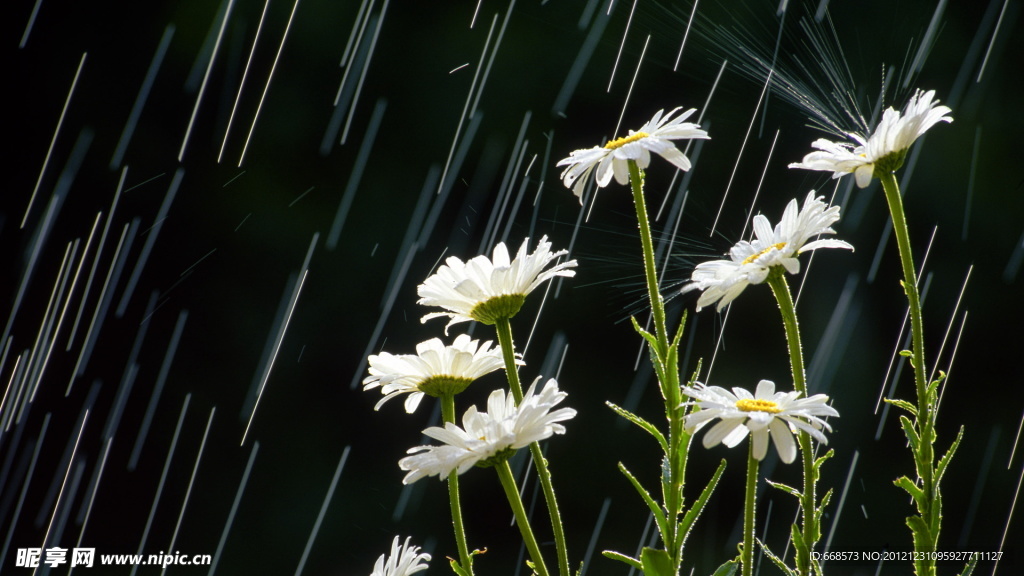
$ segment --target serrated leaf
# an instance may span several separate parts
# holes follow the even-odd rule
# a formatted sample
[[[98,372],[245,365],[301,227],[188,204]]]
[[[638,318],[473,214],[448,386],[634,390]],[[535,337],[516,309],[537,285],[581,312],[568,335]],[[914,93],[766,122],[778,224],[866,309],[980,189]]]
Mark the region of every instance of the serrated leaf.
[[[800,559],[805,557],[805,554],[807,547],[803,539],[803,536],[799,528],[796,523],[791,525],[791,540],[796,551],[795,558],[797,562],[797,572],[807,574],[809,567],[807,566],[802,566],[800,563]]]
[[[469,573],[460,566],[457,560],[450,558],[449,557],[451,569],[459,576],[470,576]]]
[[[776,482],[769,480],[765,481],[771,486],[795,497],[798,499],[802,499],[802,493],[795,488],[782,483]]]
[[[892,399],[885,398],[884,401],[889,404],[893,405],[902,409],[910,413],[914,417],[916,418],[918,413],[916,406],[909,402],[904,400]]]
[[[915,502],[919,504],[924,500],[924,491],[920,488],[911,480],[907,476],[903,476],[894,481],[894,484],[902,488],[910,495],[911,495]]]
[[[641,553],[641,561],[643,572],[645,576],[675,576],[675,568],[667,551],[644,547]]]
[[[617,465],[621,471],[635,488],[654,515],[659,527],[661,534],[665,535],[669,533],[669,528],[665,513],[657,502],[656,503],[650,494],[621,462]]]
[[[718,467],[701,494],[694,503],[692,507],[688,510],[679,524],[677,547],[680,557],[686,540],[692,527],[703,511],[711,495],[715,489],[726,467],[726,460],[722,459]]]
[[[820,521],[824,510],[829,503],[833,494],[833,489],[830,489],[826,491],[825,495],[822,497],[820,505],[816,508],[815,513],[815,518],[818,525],[820,526]]]
[[[904,415],[901,415],[899,419],[902,427],[914,453],[919,452],[920,438],[916,430],[912,421]]]
[[[650,434],[658,441],[662,448],[663,452],[668,453],[668,444],[663,434],[655,426],[639,416],[611,402],[605,402],[609,407],[618,414],[636,425]]]
[[[919,516],[908,516],[905,521],[912,533],[915,546],[915,550],[927,550],[931,547],[932,543],[931,533],[923,519]]]
[[[757,539],[757,542],[766,556],[787,576],[798,576],[798,572],[792,569],[785,563],[783,559],[778,556],[767,547],[761,540]]]
[[[979,560],[980,555],[971,555],[971,559],[969,561],[965,566],[964,571],[958,576],[971,576]]]
[[[938,486],[946,470],[962,439],[965,427],[961,426],[956,438],[947,451],[941,458],[937,466],[934,481],[935,486]]]
[[[601,553],[607,558],[620,561],[629,565],[638,570],[642,570],[643,566],[639,560],[615,551],[606,550]]]
[[[717,568],[711,576],[734,576],[737,572],[741,564],[736,559],[727,561]]]
[[[820,470],[820,468],[823,464],[834,456],[834,450],[829,449],[825,454],[819,457],[814,461],[813,466],[816,472]]]

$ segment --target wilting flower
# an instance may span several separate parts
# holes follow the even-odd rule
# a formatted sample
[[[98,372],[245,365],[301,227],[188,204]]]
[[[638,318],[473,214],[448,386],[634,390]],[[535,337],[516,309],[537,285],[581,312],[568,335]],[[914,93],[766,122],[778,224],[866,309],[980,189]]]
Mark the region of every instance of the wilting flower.
[[[466,335],[461,335],[448,347],[437,337],[416,345],[416,354],[394,355],[386,352],[368,357],[369,376],[363,380],[364,391],[380,386],[383,397],[375,406],[376,411],[387,401],[401,394],[410,394],[404,403],[407,413],[414,412],[425,394],[436,397],[461,392],[475,380],[502,367],[503,361],[501,348],[492,348],[492,341],[487,341],[482,344]]]
[[[720,387],[698,384],[696,388],[682,387],[683,393],[695,399],[701,409],[688,415],[685,420],[685,427],[691,434],[716,418],[720,420],[704,435],[703,444],[707,449],[721,443],[731,448],[739,444],[749,433],[752,437],[754,458],[761,460],[766,456],[769,434],[783,462],[790,463],[796,458],[797,447],[792,434],[797,429],[805,431],[821,443],[828,444],[821,428],[831,431],[831,427],[820,416],[839,416],[838,412],[827,404],[829,398],[823,394],[817,394],[808,398],[799,398],[800,392],[775,392],[775,384],[768,380],[760,380],[754,394],[740,387],[734,387],[731,392]]]
[[[559,390],[556,380],[549,379],[539,394],[535,394],[537,380],[533,383],[517,407],[512,394],[497,390],[491,393],[487,402],[487,412],[479,412],[474,405],[464,414],[462,427],[450,422],[443,427],[431,427],[424,430],[424,434],[445,444],[438,446],[418,446],[407,451],[411,455],[400,459],[400,468],[409,472],[403,480],[406,485],[424,477],[438,475],[444,479],[454,470],[461,474],[476,465],[487,467],[507,459],[518,449],[556,434],[564,434],[565,428],[559,422],[573,418],[577,412],[569,407],[550,411],[568,395]]]
[[[953,118],[947,115],[952,110],[945,106],[936,106],[938,102],[933,100],[935,91],[922,92],[918,90],[910,100],[902,115],[891,107],[884,111],[882,120],[869,138],[853,132],[847,135],[857,143],[835,142],[820,138],[811,145],[819,151],[807,154],[801,163],[792,163],[789,167],[833,172],[833,179],[849,173],[855,174],[856,183],[861,188],[867,187],[873,175],[893,172],[902,166],[907,150],[921,135],[938,122],[952,122]]]
[[[663,117],[663,110],[659,110],[652,119],[637,131],[630,130],[628,135],[608,142],[603,146],[573,151],[570,156],[558,162],[556,166],[566,166],[561,176],[566,187],[571,188],[582,203],[582,192],[588,175],[597,167],[596,182],[599,187],[607,187],[613,175],[618,183],[624,185],[629,182],[628,160],[634,160],[640,169],[644,169],[650,164],[651,152],[657,153],[680,169],[686,171],[691,167],[690,161],[683,152],[677,149],[671,140],[686,139],[708,139],[709,135],[696,124],[683,122],[694,113],[695,109],[687,110],[675,118],[671,117],[682,107],[677,107]]]
[[[393,541],[390,555],[381,555],[376,562],[373,571],[370,576],[407,576],[428,568],[427,562],[431,561],[431,555],[426,553],[419,553],[420,546],[409,546],[410,538],[406,538],[405,543],[399,546],[399,538],[397,535]]]
[[[715,260],[697,265],[691,277],[691,282],[682,288],[683,293],[696,289],[703,291],[697,303],[697,311],[716,302],[719,312],[739,295],[748,285],[763,283],[772,267],[781,266],[792,275],[800,272],[799,254],[821,248],[839,248],[854,249],[848,242],[832,239],[807,241],[818,235],[836,233],[830,226],[840,218],[838,205],[830,207],[819,199],[813,190],[806,197],[802,207],[798,211],[796,199],[791,200],[786,207],[781,221],[773,229],[766,216],[756,215],[753,221],[755,238],[752,242],[740,241],[730,249],[730,260]]]
[[[504,243],[500,243],[493,249],[493,260],[482,254],[465,262],[452,256],[418,287],[419,304],[444,308],[447,312],[429,313],[422,318],[423,322],[435,317],[447,316],[452,318],[445,329],[456,323],[476,320],[485,324],[494,324],[497,320],[511,318],[517,313],[525,301],[526,296],[544,282],[556,276],[572,277],[576,272],[568,269],[576,266],[576,260],[561,262],[547,269],[550,263],[568,252],[564,250],[552,252],[550,243],[544,235],[533,254],[527,254],[528,239],[524,241],[514,259],[510,260],[508,251]]]

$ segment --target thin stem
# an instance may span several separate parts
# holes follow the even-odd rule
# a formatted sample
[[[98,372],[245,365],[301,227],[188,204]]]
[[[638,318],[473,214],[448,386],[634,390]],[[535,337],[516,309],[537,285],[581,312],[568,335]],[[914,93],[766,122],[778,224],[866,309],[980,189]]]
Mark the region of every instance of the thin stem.
[[[802,430],[797,435],[802,459],[804,482],[804,487],[801,497],[802,521],[802,533],[805,546],[797,548],[797,568],[805,575],[811,574],[811,553],[820,535],[815,512],[816,502],[816,476],[810,435]],[[782,266],[776,266],[769,272],[767,280],[777,301],[784,324],[795,391],[799,392],[803,397],[807,397],[807,389],[801,339],[795,308]]]
[[[755,526],[756,522],[755,515],[755,505],[756,487],[758,476],[759,462],[754,456],[753,439],[748,442],[749,450],[744,509],[744,529],[742,555],[742,576],[753,576],[753,559]]]
[[[924,426],[932,425],[931,403],[926,401],[927,389],[925,374],[923,323],[923,316],[917,284],[917,277],[914,264],[908,229],[898,185],[894,175],[890,173],[880,178],[891,214],[904,276],[904,290],[908,300],[911,318],[913,367],[918,400],[919,420]]]
[[[678,520],[682,507],[682,491],[685,461],[684,445],[683,416],[681,406],[677,357],[668,336],[665,308],[658,281],[651,229],[649,223],[643,189],[644,176],[635,161],[629,159],[628,168],[642,247],[646,282],[658,346],[654,353],[663,368],[663,376],[659,381],[666,408],[666,415],[669,422],[669,453],[665,455],[669,463],[669,476],[664,495],[666,508],[669,514],[671,534],[662,534],[665,545],[677,568],[682,560],[681,535],[677,534]]]
[[[663,357],[667,353],[668,343],[664,305],[660,292],[657,275],[652,237],[648,219],[643,191],[643,176],[635,161],[631,160],[628,163],[630,175],[630,180],[640,233],[640,237],[643,250],[645,273],[657,339],[662,349],[658,351]]]
[[[917,552],[932,552],[937,544],[939,532],[940,501],[937,495],[938,489],[934,482],[934,403],[926,378],[926,366],[924,356],[923,316],[917,284],[917,277],[911,247],[908,228],[898,184],[894,175],[890,172],[879,175],[890,211],[904,275],[903,286],[908,301],[911,320],[912,344],[912,364],[915,380],[917,399],[917,416],[916,425],[920,440],[915,455],[915,464],[925,495],[918,506],[922,519],[930,526],[934,525],[936,529],[930,533],[932,541],[925,543],[926,549]],[[935,571],[935,562],[926,556],[916,564],[918,576],[933,575]]]
[[[507,460],[495,465],[496,470],[513,512],[528,551],[534,563],[534,569],[539,576],[548,576],[548,572],[535,537],[530,526],[529,521]]]
[[[558,559],[559,568],[561,576],[570,576],[566,538],[552,481],[552,477],[545,458],[538,442],[532,442],[529,447],[538,475],[549,513]],[[498,339],[502,350],[507,378],[517,405],[522,402],[523,394],[515,359],[515,348],[509,319],[503,317],[495,323]]]
[[[462,517],[458,475],[457,471],[453,470],[448,476],[448,487],[450,504],[455,537],[459,553],[461,566],[468,574],[472,576],[472,556],[469,551]],[[445,423],[455,422],[454,394],[444,394],[441,396],[442,418]]]

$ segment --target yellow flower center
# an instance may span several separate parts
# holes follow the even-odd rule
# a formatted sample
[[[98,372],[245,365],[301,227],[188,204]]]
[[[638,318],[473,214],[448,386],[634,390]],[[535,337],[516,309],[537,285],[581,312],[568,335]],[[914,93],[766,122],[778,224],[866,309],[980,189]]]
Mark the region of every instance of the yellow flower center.
[[[781,250],[786,244],[785,242],[772,245],[758,253],[750,256],[743,260],[741,264],[749,264],[758,258],[767,253],[773,249]]]
[[[777,403],[769,400],[759,399],[742,399],[736,402],[736,408],[745,412],[764,412],[774,414],[781,412]]]
[[[631,135],[607,142],[604,147],[609,150],[613,150],[621,147],[629,143],[648,137],[650,135],[645,132],[637,132]]]

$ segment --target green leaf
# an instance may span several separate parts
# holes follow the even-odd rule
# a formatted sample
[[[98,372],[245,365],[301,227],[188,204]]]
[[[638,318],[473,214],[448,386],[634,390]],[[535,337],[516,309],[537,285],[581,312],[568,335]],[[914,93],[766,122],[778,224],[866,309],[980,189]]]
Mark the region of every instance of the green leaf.
[[[792,542],[796,551],[795,556],[797,563],[797,572],[800,573],[805,574],[809,573],[809,566],[802,566],[800,563],[800,559],[806,557],[802,552],[807,551],[807,546],[804,541],[803,536],[797,524],[793,522],[790,532]]]
[[[979,560],[979,555],[972,555],[971,558],[965,567],[963,572],[958,576],[971,576]]]
[[[912,450],[915,454],[919,451],[920,443],[920,438],[912,421],[904,415],[900,415],[900,423],[911,446]]]
[[[920,505],[924,500],[924,491],[920,488],[911,480],[907,476],[903,476],[894,481],[894,484],[904,489],[909,494],[910,494],[920,509]]]
[[[643,572],[645,576],[675,576],[675,568],[671,559],[667,551],[644,547],[641,553],[641,560]]]
[[[910,516],[906,518],[906,523],[912,533],[915,547],[915,551],[929,551],[934,550],[934,543],[932,540],[932,534],[923,519],[919,516]]]
[[[639,560],[615,551],[606,550],[601,553],[606,557],[611,559],[620,561],[629,565],[638,570],[643,570],[643,566]]]
[[[674,337],[671,345],[676,348],[677,348],[683,334],[685,325],[688,318],[688,311],[684,310],[683,314],[680,321],[675,337]]]
[[[773,552],[761,541],[757,538],[757,542],[766,556],[787,576],[797,576],[798,572],[787,566],[783,559],[778,556]]]
[[[722,459],[716,471],[692,507],[688,510],[679,524],[677,549],[681,558],[682,548],[693,525],[701,514],[706,504],[717,485],[726,467],[726,460]]]
[[[948,466],[962,439],[965,427],[961,426],[956,438],[946,453],[941,458],[937,466],[933,485],[938,486]]]
[[[802,499],[802,493],[795,488],[779,482],[774,482],[770,480],[765,481],[771,486],[795,497],[798,499]]]
[[[916,418],[918,414],[917,407],[911,403],[907,401],[895,399],[889,399],[887,398],[883,400],[887,403],[895,406],[905,410],[911,414],[912,416]]]
[[[632,324],[636,332],[642,336],[649,344],[653,354],[656,356],[659,363],[664,359],[657,357],[659,348],[659,343],[655,335],[652,334],[641,327],[635,317],[631,317]]]
[[[632,484],[654,515],[662,535],[669,535],[669,528],[665,513],[657,502],[656,503],[650,494],[629,471],[621,461],[618,465],[620,470]]]
[[[459,576],[470,576],[470,574],[460,566],[457,560],[449,558],[451,567],[454,572]]]
[[[824,496],[822,497],[820,505],[816,508],[814,516],[816,524],[820,527],[820,521],[824,510],[829,503],[833,494],[833,489],[829,488],[826,492]]]
[[[813,464],[814,476],[815,476],[814,480],[815,482],[819,479],[820,475],[820,469],[823,464],[834,456],[834,450],[829,449],[825,454],[819,457],[815,460]]]
[[[639,416],[611,402],[605,402],[611,409],[624,418],[635,424],[653,436],[659,443],[666,454],[669,452],[668,443],[663,434],[655,426]]]
[[[733,559],[727,561],[715,570],[712,576],[734,576],[739,569],[740,563],[738,559]]]

